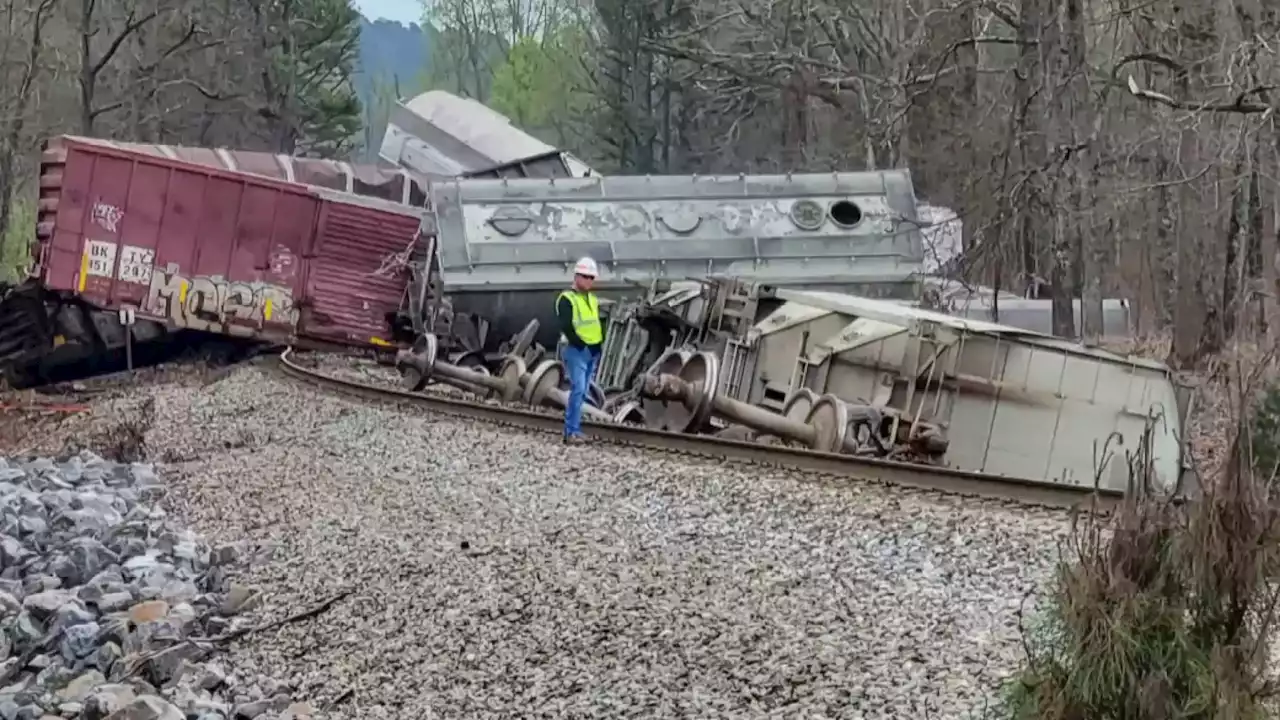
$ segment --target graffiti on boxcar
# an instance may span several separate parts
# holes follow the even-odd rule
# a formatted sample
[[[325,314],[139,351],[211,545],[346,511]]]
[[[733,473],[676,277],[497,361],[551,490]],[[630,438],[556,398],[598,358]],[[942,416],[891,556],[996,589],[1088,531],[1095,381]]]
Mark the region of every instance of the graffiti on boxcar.
[[[152,273],[144,308],[149,314],[166,318],[176,326],[195,330],[249,337],[265,324],[294,327],[298,319],[298,311],[290,288],[269,283],[228,281],[222,278],[201,276],[187,277],[172,269],[166,271],[156,268]]]
[[[114,233],[118,232],[118,225],[124,214],[121,209],[113,205],[98,200],[93,206],[92,211],[92,220],[100,227],[109,232]]]
[[[277,277],[291,277],[295,270],[295,258],[291,250],[286,246],[278,246],[271,254],[269,260],[269,267],[272,274]]]

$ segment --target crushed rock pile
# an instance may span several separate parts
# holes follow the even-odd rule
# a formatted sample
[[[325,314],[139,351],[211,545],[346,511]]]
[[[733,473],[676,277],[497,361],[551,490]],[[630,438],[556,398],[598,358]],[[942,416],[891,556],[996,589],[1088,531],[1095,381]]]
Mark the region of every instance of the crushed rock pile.
[[[112,463],[86,450],[61,462],[46,458],[23,461],[0,459],[0,720],[40,720],[47,717],[90,720],[301,720],[313,714],[309,705],[293,701],[293,688],[265,677],[240,675],[218,658],[222,646],[255,630],[242,615],[256,604],[259,596],[250,588],[230,582],[233,569],[252,557],[256,549],[235,543],[211,547],[193,533],[175,526],[157,503],[165,489],[150,465]]]

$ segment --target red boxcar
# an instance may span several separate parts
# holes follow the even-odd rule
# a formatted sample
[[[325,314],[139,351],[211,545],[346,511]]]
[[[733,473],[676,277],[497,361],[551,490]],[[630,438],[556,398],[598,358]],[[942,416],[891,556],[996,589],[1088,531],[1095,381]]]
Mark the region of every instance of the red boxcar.
[[[160,156],[133,146],[66,136],[50,142],[42,169],[38,261],[35,273],[47,290],[71,295],[104,310],[133,309],[139,319],[153,320],[172,327],[303,344],[388,345],[391,323],[405,294],[405,277],[394,260],[417,242],[423,210],[403,204]]]

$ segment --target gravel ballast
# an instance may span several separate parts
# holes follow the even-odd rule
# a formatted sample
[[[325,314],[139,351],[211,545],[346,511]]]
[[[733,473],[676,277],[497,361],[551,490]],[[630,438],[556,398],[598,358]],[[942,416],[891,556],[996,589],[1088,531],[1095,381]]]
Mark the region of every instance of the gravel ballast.
[[[255,603],[256,592],[228,580],[244,545],[209,546],[193,533],[171,523],[158,501],[166,488],[149,465],[112,463],[86,450],[58,462],[48,458],[0,459],[0,719],[75,718],[82,720],[223,720],[238,718],[297,720],[310,715],[310,706],[292,703],[288,687],[264,678],[231,675],[210,657],[233,636],[251,630],[235,617]]]
[[[1019,612],[1047,576],[1070,521],[1065,513],[934,495],[858,482],[836,483],[788,473],[602,445],[565,448],[552,436],[365,404],[325,395],[264,368],[249,367],[208,386],[157,386],[147,445],[161,462],[174,510],[210,539],[256,547],[257,561],[234,579],[262,592],[253,622],[270,622],[340,598],[319,614],[232,642],[228,663],[244,676],[276,676],[328,718],[547,717],[958,717],[979,713],[1020,659]]]

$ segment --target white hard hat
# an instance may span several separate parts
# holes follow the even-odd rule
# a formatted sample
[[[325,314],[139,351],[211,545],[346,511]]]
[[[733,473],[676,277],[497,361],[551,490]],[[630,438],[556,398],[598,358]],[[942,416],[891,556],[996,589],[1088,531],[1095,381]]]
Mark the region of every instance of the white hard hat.
[[[582,257],[574,267],[574,274],[586,276],[594,278],[598,276],[598,269],[594,260],[589,257]]]

